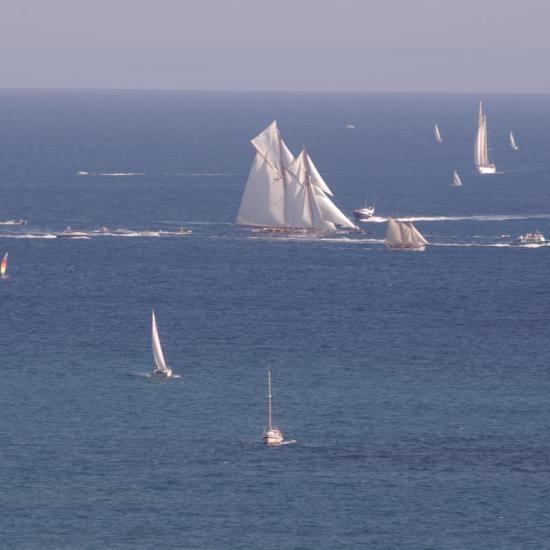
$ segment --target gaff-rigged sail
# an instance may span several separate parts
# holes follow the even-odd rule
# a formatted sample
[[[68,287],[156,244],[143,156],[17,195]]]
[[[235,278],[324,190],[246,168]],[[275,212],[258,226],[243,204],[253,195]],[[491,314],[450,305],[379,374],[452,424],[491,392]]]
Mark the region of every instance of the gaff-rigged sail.
[[[425,245],[429,244],[425,238],[416,228],[411,222],[407,223],[396,220],[389,217],[385,241],[388,246],[395,248],[400,248],[407,249],[424,247]]]
[[[475,164],[480,173],[495,173],[496,169],[494,164],[490,163],[489,159],[487,129],[487,118],[483,111],[482,102],[480,102],[479,111],[478,128],[474,150],[474,156]]]

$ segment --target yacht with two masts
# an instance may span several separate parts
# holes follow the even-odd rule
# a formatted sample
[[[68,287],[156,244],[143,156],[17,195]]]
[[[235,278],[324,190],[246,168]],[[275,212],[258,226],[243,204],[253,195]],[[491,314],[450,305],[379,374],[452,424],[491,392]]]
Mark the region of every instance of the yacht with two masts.
[[[489,160],[489,153],[487,133],[487,118],[483,111],[482,103],[480,100],[479,110],[478,128],[474,150],[474,156],[475,164],[479,174],[496,174],[496,165]]]
[[[245,188],[236,220],[236,225],[276,232],[332,232],[342,229],[357,230],[356,226],[331,200],[333,194],[304,148],[297,157],[293,156],[282,138],[276,120],[250,142],[257,151]]]
[[[385,243],[388,248],[399,250],[405,250],[424,251],[428,242],[425,238],[411,222],[405,222],[392,218],[388,218],[387,229],[385,240]]]

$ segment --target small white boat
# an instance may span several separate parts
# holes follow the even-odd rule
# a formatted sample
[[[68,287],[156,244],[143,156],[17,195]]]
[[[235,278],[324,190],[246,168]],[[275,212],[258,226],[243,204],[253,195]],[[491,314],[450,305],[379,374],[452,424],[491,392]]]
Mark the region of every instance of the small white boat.
[[[346,129],[355,129],[356,127],[355,125],[348,123],[345,126]]]
[[[62,232],[60,233],[55,233],[56,238],[87,238],[88,234],[85,232],[80,231],[71,229],[69,226]]]
[[[159,233],[160,236],[184,236],[192,234],[192,230],[188,228],[182,227],[180,227],[174,231],[170,231],[160,230]]]
[[[519,148],[516,143],[515,139],[512,132],[510,132],[510,144],[511,148],[515,151],[519,150]]]
[[[169,378],[172,376],[172,370],[167,365],[163,352],[158,333],[156,319],[154,309],[152,312],[152,347],[155,364],[155,367],[153,371],[153,375]]]
[[[8,220],[0,221],[0,225],[15,226],[22,226],[27,225],[27,221],[23,219],[11,219],[13,220]]]
[[[487,131],[487,116],[483,113],[482,102],[480,101],[479,111],[478,128],[474,151],[474,156],[475,164],[480,175],[481,174],[496,174],[496,164],[489,162],[489,153]]]
[[[353,213],[356,220],[361,221],[367,221],[374,216],[375,210],[375,205],[374,203],[370,206],[366,204],[361,208],[355,209]]]
[[[398,250],[407,250],[424,251],[428,242],[412,223],[402,222],[389,217],[385,241],[387,247]]]
[[[462,186],[463,184],[457,171],[455,170],[453,173],[453,178],[452,185],[455,186]]]
[[[437,123],[435,123],[434,132],[434,137],[436,142],[441,143],[443,142],[439,128]]]
[[[521,235],[515,240],[509,244],[516,246],[520,246],[530,248],[537,248],[542,246],[546,246],[550,245],[549,241],[545,239],[544,235],[540,231],[536,231]]]
[[[285,442],[283,433],[280,428],[273,426],[272,421],[272,401],[271,378],[271,372],[268,368],[268,395],[267,426],[262,437],[263,441],[269,446],[278,446],[290,442]]]
[[[0,278],[8,278],[7,272],[8,262],[8,253],[6,252],[0,264]]]

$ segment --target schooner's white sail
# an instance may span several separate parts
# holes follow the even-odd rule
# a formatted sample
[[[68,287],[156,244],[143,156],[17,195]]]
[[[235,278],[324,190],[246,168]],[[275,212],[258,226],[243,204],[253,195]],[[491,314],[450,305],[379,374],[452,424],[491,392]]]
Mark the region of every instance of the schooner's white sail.
[[[453,173],[453,180],[452,185],[455,186],[462,186],[463,184],[459,175],[457,171],[455,170]]]
[[[385,241],[387,247],[398,249],[411,250],[424,250],[428,242],[412,223],[407,223],[396,220],[389,217],[388,222]]]
[[[335,231],[336,227],[355,228],[354,224],[336,207],[330,198],[333,194],[305,150],[295,159],[282,139],[276,121],[275,121],[251,141],[257,152],[245,189],[236,221],[237,225],[272,228],[327,230]]]
[[[519,148],[516,143],[515,139],[512,132],[510,132],[510,142],[511,148],[515,151],[517,151]]]
[[[441,136],[439,128],[437,123],[435,123],[434,132],[435,141],[442,144],[443,140]]]
[[[167,366],[162,349],[159,337],[158,332],[155,314],[154,309],[152,312],[152,347],[154,359],[156,367],[152,373],[168,377],[172,376],[172,370]]]
[[[485,114],[483,113],[482,102],[480,102],[479,112],[478,129],[474,151],[474,156],[475,164],[480,174],[492,174],[496,173],[496,165],[489,162],[487,132],[487,119]]]

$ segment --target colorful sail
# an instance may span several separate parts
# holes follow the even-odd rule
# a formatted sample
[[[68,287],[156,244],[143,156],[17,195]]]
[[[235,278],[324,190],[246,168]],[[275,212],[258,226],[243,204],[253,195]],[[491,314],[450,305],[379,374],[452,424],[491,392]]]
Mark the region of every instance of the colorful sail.
[[[8,258],[8,253],[6,252],[4,256],[0,265],[0,276],[5,277],[7,272]]]

